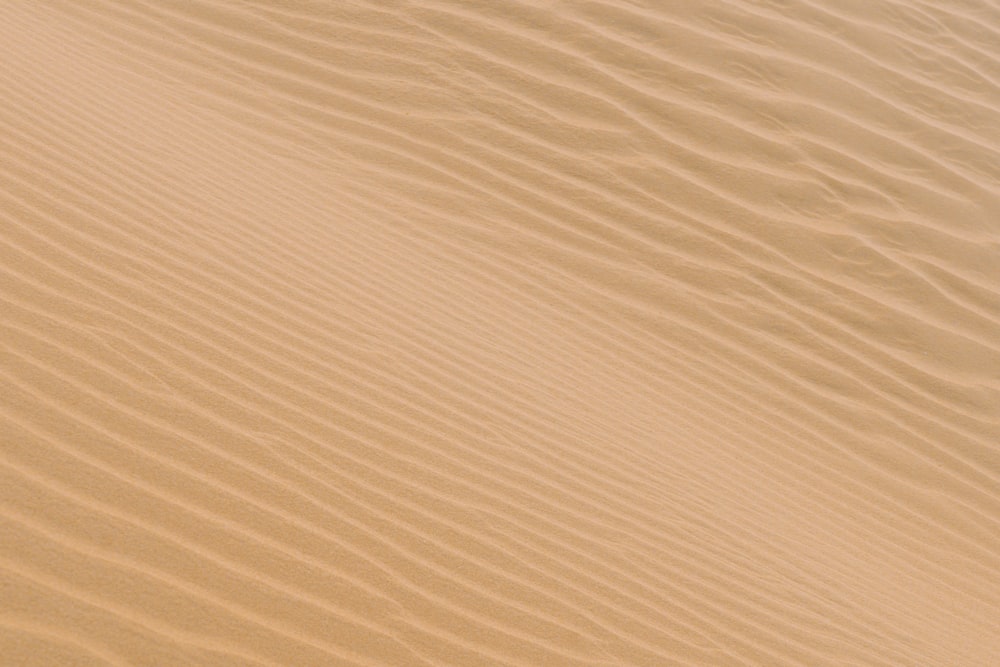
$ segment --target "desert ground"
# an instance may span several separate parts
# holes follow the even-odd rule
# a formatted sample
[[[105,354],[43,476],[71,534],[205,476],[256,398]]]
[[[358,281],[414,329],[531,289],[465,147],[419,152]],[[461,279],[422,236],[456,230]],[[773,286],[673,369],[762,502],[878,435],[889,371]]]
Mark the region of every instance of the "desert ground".
[[[1000,3],[986,0],[5,0],[0,9],[0,666],[782,666],[1000,666]]]

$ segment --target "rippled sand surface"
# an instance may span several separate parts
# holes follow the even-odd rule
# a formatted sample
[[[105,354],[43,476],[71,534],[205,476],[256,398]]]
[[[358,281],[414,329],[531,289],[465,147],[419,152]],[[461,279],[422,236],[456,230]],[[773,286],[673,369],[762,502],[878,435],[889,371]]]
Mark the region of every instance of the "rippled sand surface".
[[[0,7],[0,665],[717,666],[1000,666],[1000,5],[990,0],[469,1],[407,0],[10,0]]]

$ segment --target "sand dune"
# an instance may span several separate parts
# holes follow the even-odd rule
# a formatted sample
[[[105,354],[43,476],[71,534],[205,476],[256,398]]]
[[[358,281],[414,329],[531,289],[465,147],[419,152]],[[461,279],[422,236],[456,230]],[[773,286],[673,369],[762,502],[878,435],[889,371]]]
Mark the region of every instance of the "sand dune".
[[[0,6],[0,665],[1000,665],[1000,6],[988,0],[733,0],[728,2],[238,1],[13,0]]]

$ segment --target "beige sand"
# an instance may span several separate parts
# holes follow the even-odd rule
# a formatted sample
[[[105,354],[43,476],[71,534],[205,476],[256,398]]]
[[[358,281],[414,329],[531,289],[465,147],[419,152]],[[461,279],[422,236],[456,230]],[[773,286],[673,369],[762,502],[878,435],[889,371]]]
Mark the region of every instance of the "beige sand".
[[[464,1],[8,0],[0,8],[0,665],[833,665],[1000,666],[1000,6],[990,0]]]

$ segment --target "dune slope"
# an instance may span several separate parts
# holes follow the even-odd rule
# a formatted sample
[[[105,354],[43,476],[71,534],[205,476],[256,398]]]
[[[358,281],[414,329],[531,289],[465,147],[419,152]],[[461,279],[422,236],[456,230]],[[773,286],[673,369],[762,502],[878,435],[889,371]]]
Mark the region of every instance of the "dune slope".
[[[1000,665],[1000,6],[987,0],[808,0],[503,2],[405,1],[16,0],[0,3],[0,664],[16,665]]]

